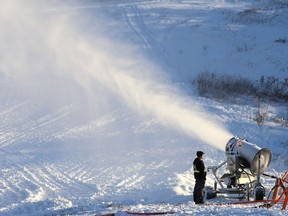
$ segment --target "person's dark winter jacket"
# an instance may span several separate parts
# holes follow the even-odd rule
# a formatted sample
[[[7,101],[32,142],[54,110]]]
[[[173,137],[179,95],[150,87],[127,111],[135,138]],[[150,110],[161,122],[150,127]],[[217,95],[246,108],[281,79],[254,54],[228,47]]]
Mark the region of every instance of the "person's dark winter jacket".
[[[205,170],[204,162],[197,157],[197,159],[196,157],[193,163],[194,171],[194,178],[200,180],[206,180],[206,168]]]

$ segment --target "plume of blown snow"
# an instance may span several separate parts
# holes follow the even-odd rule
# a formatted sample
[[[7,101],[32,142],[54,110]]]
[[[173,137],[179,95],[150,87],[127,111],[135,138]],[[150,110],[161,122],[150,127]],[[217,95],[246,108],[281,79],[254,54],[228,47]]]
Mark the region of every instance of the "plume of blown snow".
[[[232,135],[220,123],[215,121],[212,116],[200,107],[196,106],[191,98],[185,95],[171,84],[162,69],[146,58],[131,44],[104,34],[109,31],[107,25],[111,20],[103,16],[95,17],[93,24],[94,30],[84,31],[89,28],[89,20],[94,18],[80,12],[76,13],[67,11],[56,12],[40,9],[39,2],[36,7],[32,0],[28,2],[18,1],[0,1],[0,47],[1,51],[0,58],[0,70],[17,77],[22,82],[28,83],[25,90],[31,98],[45,98],[43,106],[67,99],[68,95],[77,95],[81,98],[88,95],[90,100],[94,98],[88,105],[97,104],[99,97],[106,98],[108,106],[115,107],[113,96],[118,98],[129,107],[143,115],[152,115],[159,119],[165,126],[175,129],[212,146],[222,150],[224,145]],[[64,90],[55,86],[55,79],[61,87],[65,86],[66,93],[62,94]],[[49,93],[39,93],[45,86]],[[67,91],[67,85],[71,85]]]

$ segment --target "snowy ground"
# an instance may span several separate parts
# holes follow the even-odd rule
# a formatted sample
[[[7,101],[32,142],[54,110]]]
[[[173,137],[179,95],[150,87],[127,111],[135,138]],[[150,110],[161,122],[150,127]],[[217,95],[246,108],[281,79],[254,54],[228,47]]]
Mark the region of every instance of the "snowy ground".
[[[204,71],[240,75],[253,79],[259,79],[261,75],[288,78],[288,43],[275,43],[276,39],[288,37],[288,4],[283,1],[227,1],[139,0],[75,1],[65,4],[58,1],[24,5],[3,1],[0,5],[1,52],[0,59],[0,160],[1,164],[0,179],[0,215],[46,215],[69,214],[90,215],[107,211],[117,211],[117,215],[125,215],[119,209],[129,209],[133,211],[146,211],[173,210],[179,215],[288,215],[287,211],[280,211],[280,205],[268,210],[255,208],[234,206],[196,206],[191,202],[194,183],[192,164],[197,150],[202,149],[206,154],[205,165],[216,165],[225,159],[224,149],[226,142],[215,144],[214,140],[226,140],[227,134],[242,136],[262,147],[270,148],[274,158],[267,172],[278,175],[286,171],[288,166],[288,149],[287,128],[269,120],[288,116],[287,104],[271,103],[265,106],[269,118],[263,126],[258,126],[254,119],[259,105],[253,101],[237,105],[217,102],[213,100],[197,97],[188,82],[198,73]],[[203,125],[196,125],[197,113],[203,118]],[[210,174],[206,184],[213,185],[214,179]],[[274,182],[263,178],[264,183],[271,187]],[[199,139],[199,133],[206,136]],[[219,198],[218,202],[227,200]],[[212,124],[207,118],[213,119]],[[199,108],[204,114],[199,114]]]

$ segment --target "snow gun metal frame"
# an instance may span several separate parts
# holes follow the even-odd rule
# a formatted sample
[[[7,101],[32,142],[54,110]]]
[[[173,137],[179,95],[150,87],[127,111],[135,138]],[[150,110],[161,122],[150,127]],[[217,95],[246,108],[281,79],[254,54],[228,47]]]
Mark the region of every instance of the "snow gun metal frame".
[[[260,207],[265,208],[270,208],[279,203],[283,203],[281,211],[282,210],[286,210],[287,204],[288,206],[288,171],[286,171],[284,175],[280,178],[281,177],[278,177],[263,173],[264,176],[276,179],[275,185],[271,190],[269,194],[267,199],[263,200],[245,201],[236,202],[220,203],[207,203],[201,205],[205,205],[211,206],[215,205],[217,206],[226,205],[242,205],[244,204],[247,208],[247,205],[254,205],[259,203],[263,203],[263,204],[259,206],[255,206],[258,208]],[[272,199],[269,199],[272,192],[273,192],[273,194]]]
[[[209,188],[205,190],[206,196],[207,199],[215,197],[219,193],[224,194],[228,194],[232,197],[232,194],[237,195],[239,199],[243,199],[247,198],[248,202],[252,196],[255,201],[263,200],[265,195],[265,189],[262,185],[260,181],[260,176],[268,167],[270,163],[272,158],[272,154],[270,150],[266,148],[261,148],[255,144],[250,143],[244,138],[232,137],[228,142],[225,149],[226,156],[227,160],[217,166],[211,166],[207,167],[208,172],[212,172],[216,180],[214,185],[214,189]],[[218,170],[225,165],[227,163],[226,169],[229,171],[220,177],[218,175]],[[219,189],[217,189],[217,185],[221,185]]]

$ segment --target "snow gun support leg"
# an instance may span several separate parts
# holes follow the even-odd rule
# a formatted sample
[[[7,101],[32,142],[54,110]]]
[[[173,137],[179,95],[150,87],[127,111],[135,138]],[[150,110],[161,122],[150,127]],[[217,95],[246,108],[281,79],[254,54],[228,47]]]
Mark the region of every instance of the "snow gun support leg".
[[[217,174],[218,169],[219,169],[228,162],[226,161],[222,162],[220,165],[216,166],[211,166],[207,167],[208,172],[212,172],[212,173],[214,176],[216,180],[215,184],[216,183],[215,187],[214,185],[214,190],[218,189],[217,188],[217,183],[222,187],[220,188],[224,188],[224,186],[220,180],[220,179]]]
[[[288,200],[288,171],[286,171],[282,178],[276,178],[276,182],[273,194],[272,201],[274,203],[283,202],[282,210],[285,210],[287,206]],[[285,199],[282,199],[283,198]]]

